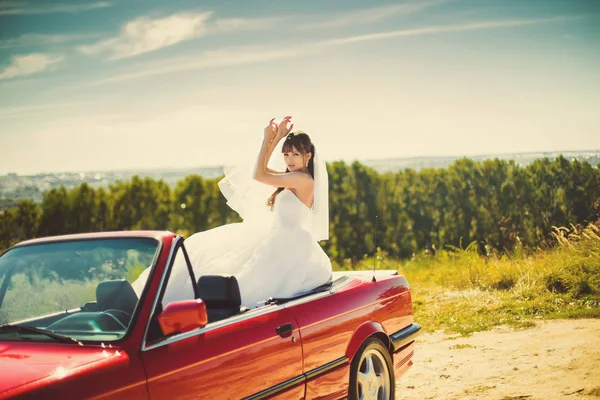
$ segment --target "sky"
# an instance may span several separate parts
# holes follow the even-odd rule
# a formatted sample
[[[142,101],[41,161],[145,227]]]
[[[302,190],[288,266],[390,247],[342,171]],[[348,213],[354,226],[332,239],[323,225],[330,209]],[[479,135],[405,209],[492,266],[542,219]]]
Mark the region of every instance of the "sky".
[[[255,158],[268,120],[292,114],[295,127],[309,133],[319,154],[329,161],[428,156],[461,156],[539,151],[600,149],[600,0],[469,0],[345,1],[185,0],[78,1],[0,0],[0,174],[153,168],[182,168],[236,164]]]

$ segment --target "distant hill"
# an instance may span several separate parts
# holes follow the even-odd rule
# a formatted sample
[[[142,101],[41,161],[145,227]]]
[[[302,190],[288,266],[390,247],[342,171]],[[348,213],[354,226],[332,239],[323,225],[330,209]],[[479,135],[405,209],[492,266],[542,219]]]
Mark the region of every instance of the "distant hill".
[[[38,202],[42,200],[42,196],[45,191],[64,185],[68,189],[86,182],[94,188],[105,187],[119,180],[125,181],[136,175],[143,177],[149,177],[155,180],[161,180],[174,187],[178,181],[191,174],[198,174],[208,179],[220,176],[223,172],[222,166],[180,169],[156,169],[113,171],[51,173],[32,175],[20,175],[12,173],[0,177],[0,209],[13,206],[17,199],[30,199]],[[446,157],[420,157],[367,160],[358,160],[363,164],[373,168],[379,172],[397,171],[409,168],[416,170],[427,168],[446,168],[455,161],[465,157],[453,156]],[[595,166],[600,163],[600,150],[586,150],[582,151],[566,151],[523,153],[511,153],[496,155],[484,155],[468,156],[467,158],[477,161],[496,158],[506,160],[512,160],[524,166],[532,162],[536,159],[547,157],[552,159],[562,155],[571,160],[575,159],[588,162]]]
[[[44,192],[53,188],[64,186],[68,189],[78,186],[85,182],[94,188],[105,187],[118,181],[126,181],[137,175],[141,177],[147,177],[157,180],[162,180],[174,188],[178,181],[191,174],[198,174],[208,179],[220,176],[223,172],[223,167],[200,167],[198,168],[176,169],[160,169],[109,171],[75,172],[50,173],[31,175],[21,175],[10,173],[0,177],[0,206],[12,203],[17,199],[30,199],[36,201],[41,201]]]
[[[554,159],[561,155],[570,160],[586,161],[595,166],[600,163],[600,150],[589,150],[587,151],[562,151],[546,152],[524,153],[512,153],[493,155],[458,156],[438,157],[421,157],[368,160],[361,161],[362,163],[375,169],[379,172],[397,171],[409,168],[417,171],[426,168],[446,168],[455,161],[462,158],[468,158],[475,161],[482,161],[490,159],[513,160],[523,166],[530,164],[536,159],[545,158]]]

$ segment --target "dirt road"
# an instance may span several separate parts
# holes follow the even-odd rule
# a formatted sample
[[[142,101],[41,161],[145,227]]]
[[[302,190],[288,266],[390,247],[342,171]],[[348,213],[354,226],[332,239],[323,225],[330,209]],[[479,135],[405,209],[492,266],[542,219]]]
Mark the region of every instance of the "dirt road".
[[[524,399],[534,400],[541,399],[600,399],[600,320],[567,320],[539,321],[536,327],[522,330],[499,328],[490,331],[476,333],[470,337],[461,337],[440,332],[421,335],[418,340],[413,366],[398,382],[396,399],[441,399],[445,400],[460,399],[488,399],[495,400]]]

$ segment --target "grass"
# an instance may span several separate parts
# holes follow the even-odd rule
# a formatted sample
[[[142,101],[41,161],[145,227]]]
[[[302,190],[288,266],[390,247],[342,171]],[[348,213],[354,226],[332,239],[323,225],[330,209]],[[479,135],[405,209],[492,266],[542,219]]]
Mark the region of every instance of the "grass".
[[[503,325],[522,328],[534,326],[536,320],[563,318],[600,318],[600,227],[591,224],[584,228],[554,228],[553,236],[557,245],[549,249],[541,249],[529,254],[519,247],[510,255],[480,256],[473,244],[465,249],[451,248],[438,251],[435,256],[424,254],[418,255],[405,262],[391,260],[380,254],[377,260],[365,259],[355,269],[370,269],[376,261],[379,269],[397,269],[406,276],[411,286],[415,318],[427,331],[444,330],[465,335]]]
[[[459,350],[469,348],[476,348],[476,346],[471,345],[467,343],[468,344],[459,344],[453,345],[448,348],[451,350]]]

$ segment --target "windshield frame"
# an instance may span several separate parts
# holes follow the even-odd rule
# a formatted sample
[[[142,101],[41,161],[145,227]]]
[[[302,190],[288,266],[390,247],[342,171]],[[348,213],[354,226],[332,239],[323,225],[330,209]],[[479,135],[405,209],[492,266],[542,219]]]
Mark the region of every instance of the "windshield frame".
[[[82,344],[99,345],[104,343],[109,344],[118,344],[127,340],[135,329],[142,309],[147,297],[148,290],[165,245],[164,240],[164,235],[149,235],[145,234],[137,235],[129,233],[120,235],[116,233],[112,235],[84,236],[78,237],[69,235],[64,237],[48,238],[53,240],[35,240],[19,243],[7,249],[0,254],[0,258],[4,257],[9,252],[26,247],[41,246],[63,243],[69,243],[87,241],[103,241],[137,239],[142,239],[155,242],[156,248],[151,262],[148,268],[150,268],[149,274],[140,296],[132,314],[131,320],[124,334],[119,338],[112,340],[94,340],[77,338]],[[26,323],[30,321],[44,317],[48,317],[62,313],[71,312],[82,311],[80,307],[69,309],[9,322],[6,324],[15,325]],[[29,340],[26,342],[43,343],[53,343],[46,340]],[[8,275],[4,275],[4,279],[0,280],[0,286],[1,288]]]

